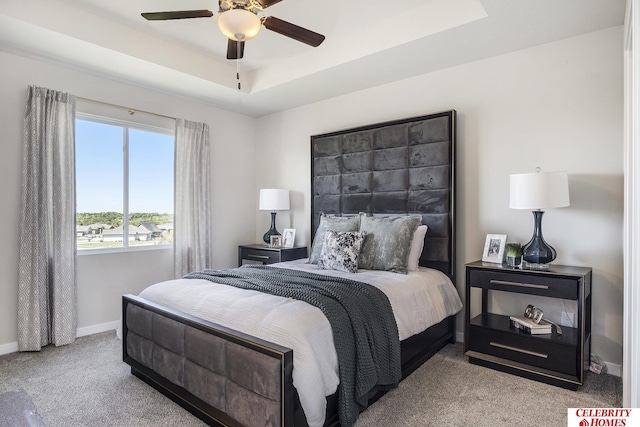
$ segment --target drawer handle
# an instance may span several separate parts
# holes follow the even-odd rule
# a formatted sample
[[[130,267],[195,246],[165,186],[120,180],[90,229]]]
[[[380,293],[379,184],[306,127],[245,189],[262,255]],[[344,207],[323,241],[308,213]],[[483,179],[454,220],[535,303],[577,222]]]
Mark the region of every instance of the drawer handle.
[[[539,353],[515,347],[502,344],[494,342],[490,342],[490,345],[496,347],[513,351],[515,351],[526,354],[542,358],[548,358],[548,354]]]
[[[248,254],[247,257],[250,258],[265,259],[269,259],[269,256],[256,255],[252,254]]]
[[[549,285],[543,285],[524,283],[515,282],[498,280],[490,280],[490,283],[493,284],[506,285],[524,287],[530,288],[545,289],[549,289]]]

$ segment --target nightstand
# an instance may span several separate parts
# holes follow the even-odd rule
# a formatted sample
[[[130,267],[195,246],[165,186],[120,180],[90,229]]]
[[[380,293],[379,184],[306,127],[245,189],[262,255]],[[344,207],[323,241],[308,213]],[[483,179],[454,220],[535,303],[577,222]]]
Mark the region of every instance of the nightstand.
[[[569,389],[575,390],[584,383],[584,370],[589,368],[591,336],[591,268],[551,265],[549,270],[531,270],[511,268],[506,265],[484,263],[477,261],[466,265],[465,353],[471,363],[487,367]],[[500,291],[577,301],[577,319],[575,327],[562,326],[562,336],[556,333],[537,335],[532,335],[511,327],[508,315],[488,313],[488,301],[489,291]],[[482,293],[481,313],[471,319],[471,288],[480,288]]]
[[[279,262],[289,261],[308,257],[307,256],[307,247],[279,248],[272,248],[264,244],[247,244],[247,245],[238,245],[238,265],[242,266],[244,260],[266,264],[271,264]]]

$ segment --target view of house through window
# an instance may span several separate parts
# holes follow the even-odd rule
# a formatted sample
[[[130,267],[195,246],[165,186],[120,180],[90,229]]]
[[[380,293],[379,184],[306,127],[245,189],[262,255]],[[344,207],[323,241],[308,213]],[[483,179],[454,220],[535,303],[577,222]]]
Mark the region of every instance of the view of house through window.
[[[172,130],[158,128],[79,114],[76,119],[76,225],[78,250],[120,248],[124,249],[141,246],[171,244],[173,239],[174,165],[174,135]]]

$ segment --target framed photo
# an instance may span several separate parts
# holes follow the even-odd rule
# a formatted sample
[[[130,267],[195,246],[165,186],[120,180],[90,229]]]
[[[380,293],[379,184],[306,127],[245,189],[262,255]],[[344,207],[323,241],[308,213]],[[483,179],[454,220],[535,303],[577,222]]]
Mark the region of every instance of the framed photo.
[[[487,234],[484,248],[483,252],[482,261],[486,262],[502,264],[504,258],[504,254],[507,237],[507,235],[497,234]]]
[[[282,244],[284,248],[293,248],[294,246],[295,234],[296,230],[294,229],[284,229],[282,236]]]
[[[282,247],[282,236],[280,235],[271,235],[270,238],[270,247],[273,248],[278,248]]]

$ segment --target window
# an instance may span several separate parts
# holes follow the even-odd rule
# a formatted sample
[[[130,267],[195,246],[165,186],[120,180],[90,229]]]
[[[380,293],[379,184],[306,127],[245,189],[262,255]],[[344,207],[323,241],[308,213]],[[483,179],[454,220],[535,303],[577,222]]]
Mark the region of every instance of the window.
[[[77,113],[76,120],[76,216],[77,246],[79,252],[90,249],[127,249],[171,244],[173,236],[174,172],[174,130],[87,114]]]

